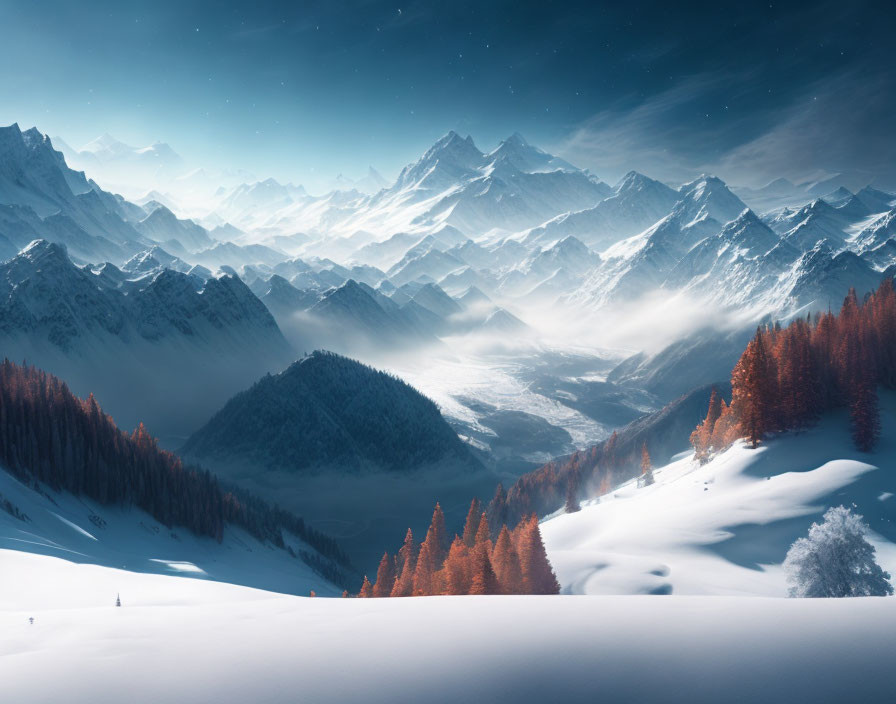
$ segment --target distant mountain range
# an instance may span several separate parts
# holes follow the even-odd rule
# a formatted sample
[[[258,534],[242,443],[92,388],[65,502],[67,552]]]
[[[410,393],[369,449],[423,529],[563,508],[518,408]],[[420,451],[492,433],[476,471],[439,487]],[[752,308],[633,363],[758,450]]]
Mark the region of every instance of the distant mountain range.
[[[65,379],[77,393],[100,393],[117,420],[128,428],[140,421],[150,422],[164,438],[195,427],[211,413],[215,406],[265,372],[282,368],[295,356],[267,309],[237,277],[205,278],[167,268],[133,277],[109,264],[95,269],[77,267],[69,258],[63,246],[38,239],[0,268],[0,336],[5,357],[33,362]]]
[[[137,204],[108,192],[69,166],[45,135],[13,125],[0,131],[0,259],[9,260],[9,291],[0,326],[13,354],[40,361],[86,391],[89,383],[141,384],[139,370],[165,365],[167,382],[143,390],[144,409],[160,421],[153,425],[165,439],[192,431],[203,421],[196,404],[207,414],[264,372],[281,370],[301,352],[322,347],[371,360],[443,350],[447,339],[466,337],[518,344],[539,338],[538,320],[558,309],[586,324],[591,314],[658,292],[669,297],[682,294],[703,304],[748,312],[752,320],[836,307],[850,286],[863,295],[896,268],[896,195],[868,185],[853,191],[844,179],[800,185],[780,178],[761,189],[734,189],[707,174],[676,187],[632,171],[613,186],[513,134],[486,153],[471,140],[451,131],[374,192],[343,190],[315,197],[296,185],[268,179],[220,185],[200,223],[179,213],[180,193],[151,192]],[[682,343],[665,355],[637,356],[616,376],[628,392],[673,358],[696,376],[681,376],[681,383],[699,382],[712,347]],[[170,158],[164,144],[137,151],[106,136],[87,149],[96,164]],[[56,275],[24,274],[37,256],[71,259]],[[105,388],[110,408],[128,424],[140,414],[117,410],[117,389]],[[616,406],[600,419],[626,417],[645,406],[642,399],[624,411]],[[166,394],[181,401],[170,415],[161,411]],[[62,250],[28,249],[35,240],[66,247]],[[177,178],[207,181],[213,174],[190,173]],[[652,404],[670,398],[661,382]],[[767,212],[760,204],[781,201]]]

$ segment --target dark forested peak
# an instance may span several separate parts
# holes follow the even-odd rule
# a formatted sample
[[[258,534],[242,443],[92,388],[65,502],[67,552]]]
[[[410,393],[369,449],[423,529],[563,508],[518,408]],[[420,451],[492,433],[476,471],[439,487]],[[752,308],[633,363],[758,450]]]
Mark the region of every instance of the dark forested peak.
[[[237,395],[184,445],[184,454],[214,461],[241,462],[266,469],[317,474],[332,469],[408,472],[427,467],[447,465],[460,470],[476,469],[480,466],[441,415],[436,405],[403,381],[355,361],[332,353],[317,351],[292,364],[280,374],[265,376],[249,389]]]

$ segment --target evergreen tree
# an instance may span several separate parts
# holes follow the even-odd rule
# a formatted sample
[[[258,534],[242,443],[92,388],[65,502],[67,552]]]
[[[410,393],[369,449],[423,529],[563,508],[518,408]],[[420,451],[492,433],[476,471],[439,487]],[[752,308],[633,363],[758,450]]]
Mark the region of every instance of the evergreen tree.
[[[476,532],[478,529],[482,512],[481,504],[478,498],[474,498],[471,503],[465,522],[462,539],[464,543],[467,547],[471,547],[475,544]]]
[[[861,380],[856,384],[856,388],[852,394],[853,398],[850,408],[853,441],[858,449],[864,452],[869,452],[874,448],[879,438],[881,429],[877,396],[869,381]]]
[[[362,585],[360,591],[358,595],[361,598],[371,598],[373,595],[373,588],[366,575],[365,575],[363,579]]]
[[[469,557],[470,549],[461,538],[455,536],[444,564],[443,593],[455,595],[469,594],[471,581],[471,571],[469,563]]]
[[[823,523],[813,523],[806,538],[800,538],[790,547],[783,566],[790,586],[789,593],[791,597],[826,598],[837,598],[863,596],[889,596],[894,592],[889,573],[885,572],[875,561],[875,548],[864,538],[869,529],[861,516],[840,505],[825,512]]]
[[[560,588],[547,557],[541,536],[537,518],[533,515],[518,526],[519,533],[516,544],[519,555],[524,588],[526,594],[558,594]]]
[[[395,581],[392,591],[389,596],[394,597],[405,597],[412,596],[414,592],[414,577],[416,569],[416,559],[414,560],[405,560],[402,567],[400,574]]]
[[[766,433],[775,429],[773,401],[775,397],[776,374],[773,373],[773,364],[763,332],[759,328],[732,372],[732,406],[736,408],[741,427],[747,438],[755,448]]]
[[[472,552],[472,577],[469,591],[470,595],[492,595],[502,593],[490,559],[487,543],[477,543]]]
[[[499,483],[496,489],[495,494],[488,506],[486,511],[489,518],[489,526],[491,535],[496,536],[500,530],[501,526],[508,522],[506,498],[506,493],[502,483]]]
[[[572,513],[580,511],[581,507],[579,499],[579,495],[580,473],[577,465],[572,468],[567,479],[567,488],[565,508],[565,513]]]
[[[492,562],[499,585],[503,594],[516,594],[523,593],[523,582],[519,557],[515,548],[509,531],[505,524],[502,528],[492,554]]]
[[[708,457],[712,442],[713,433],[716,423],[721,415],[723,401],[718,394],[716,389],[713,387],[706,417],[702,423],[695,429],[690,438],[690,442],[694,446],[697,459],[704,462]]]
[[[403,572],[405,565],[410,563],[412,571],[416,561],[418,548],[414,540],[412,530],[408,528],[403,545],[398,552],[396,564],[399,573]]]
[[[414,575],[413,586],[413,596],[428,596],[434,594],[434,586],[433,577],[435,570],[435,566],[431,551],[433,542],[428,539],[422,544],[418,557]]]
[[[395,563],[392,557],[385,551],[378,568],[376,582],[373,588],[373,596],[377,598],[382,598],[390,596],[395,585],[396,578]]]
[[[447,553],[448,546],[444,515],[438,502],[434,509],[432,520],[425,539],[424,544],[429,544],[429,554],[432,561],[432,566],[434,570],[439,569]]]
[[[641,457],[641,486],[648,486],[654,483],[653,469],[651,459],[648,450],[646,441],[642,444]]]
[[[482,512],[480,519],[474,542],[474,546],[485,546],[486,550],[490,553],[492,548],[488,519],[486,514]]]

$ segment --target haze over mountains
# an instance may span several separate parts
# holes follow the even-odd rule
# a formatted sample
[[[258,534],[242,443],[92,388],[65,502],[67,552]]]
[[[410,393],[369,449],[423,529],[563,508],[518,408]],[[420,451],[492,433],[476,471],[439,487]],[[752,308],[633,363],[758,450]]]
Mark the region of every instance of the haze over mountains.
[[[377,362],[424,380],[420,357],[458,352],[451,339],[478,339],[467,351],[494,343],[557,348],[559,338],[604,346],[590,373],[604,373],[627,354],[646,350],[642,340],[611,320],[617,308],[636,321],[658,298],[675,302],[678,311],[709,306],[724,329],[744,325],[764,316],[823,309],[841,299],[849,286],[870,291],[896,261],[894,195],[866,185],[854,194],[834,180],[828,193],[818,181],[798,186],[780,179],[757,192],[729,187],[714,176],[672,186],[633,171],[613,185],[539,149],[515,133],[485,153],[469,138],[450,131],[389,184],[370,194],[350,189],[313,197],[300,186],[265,179],[227,186],[224,178],[199,211],[188,189],[150,192],[138,205],[105,191],[82,173],[70,169],[51,141],[34,129],[23,132],[15,125],[2,129],[3,175],[0,184],[0,254],[8,259],[37,239],[64,245],[70,258],[104,284],[92,297],[149,298],[174,285],[201,292],[220,275],[240,278],[273,317],[279,332],[261,321],[261,308],[247,304],[275,339],[281,331],[293,351],[283,354],[284,342],[225,330],[189,336],[191,344],[220,344],[213,335],[232,336],[226,347],[245,357],[256,342],[265,348],[264,360],[238,379],[243,388],[262,370],[277,370],[306,351],[323,347]],[[72,156],[95,166],[112,163],[158,169],[174,168],[180,161],[165,144],[135,150],[106,135]],[[426,389],[471,436],[489,432],[476,420],[485,417],[455,400],[469,395],[469,387],[445,399],[433,385]],[[592,435],[620,420],[617,412],[573,410],[576,425]],[[693,332],[693,320],[654,329],[649,355]],[[138,334],[139,341],[176,339],[191,327],[170,319]],[[553,423],[575,405],[566,392],[549,395],[541,417]],[[69,321],[69,337],[88,336],[83,324]],[[655,408],[669,398],[657,397],[629,409]],[[788,205],[762,210],[773,195]],[[74,309],[73,318],[95,319],[97,315]],[[511,410],[532,412],[531,398]],[[541,350],[522,373],[533,375]],[[579,392],[589,394],[594,382],[578,382]],[[208,310],[207,315],[224,320],[224,310]],[[604,394],[632,394],[610,386]],[[52,354],[72,357],[57,344]],[[182,207],[200,220],[185,219]]]
[[[862,296],[896,270],[896,196],[867,184],[851,192],[841,182],[796,184],[778,179],[762,189],[733,188],[710,174],[672,185],[632,171],[614,185],[538,148],[516,133],[484,152],[469,138],[450,131],[389,183],[372,170],[363,189],[340,180],[340,189],[318,196],[293,183],[177,171],[184,165],[167,144],[136,150],[106,135],[70,156],[91,173],[136,175],[147,186],[138,203],[106,191],[84,173],[73,170],[48,137],[14,125],[0,129],[0,245],[2,293],[0,332],[7,355],[32,362],[65,379],[78,394],[95,393],[125,428],[144,420],[169,448],[186,446],[204,461],[218,462],[237,435],[212,415],[268,372],[290,379],[295,360],[339,359],[305,354],[325,348],[395,373],[438,404],[440,433],[459,434],[476,455],[473,474],[456,484],[457,510],[476,492],[605,438],[615,429],[699,386],[725,380],[749,330],[768,316],[783,318],[837,306],[851,286]],[[312,415],[299,423],[315,433],[339,427],[328,407],[305,388],[294,392]],[[379,445],[341,456],[342,465],[374,467]],[[445,481],[441,495],[431,489],[408,501],[422,506],[452,492]],[[337,460],[306,448],[308,467]],[[261,474],[242,473],[248,485],[262,487]],[[264,462],[259,472],[283,472],[283,466]],[[395,442],[384,430],[377,443]]]

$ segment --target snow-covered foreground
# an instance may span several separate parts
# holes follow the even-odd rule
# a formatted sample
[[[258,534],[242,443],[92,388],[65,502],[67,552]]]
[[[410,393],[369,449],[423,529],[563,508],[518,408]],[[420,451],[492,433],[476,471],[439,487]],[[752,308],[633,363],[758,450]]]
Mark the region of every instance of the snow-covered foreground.
[[[0,584],[0,608],[41,608],[50,599],[57,603],[64,591],[65,607],[114,602],[115,592],[125,593],[127,583],[154,584],[151,575],[181,575],[189,577],[174,593],[164,580],[166,594],[192,594],[191,580],[226,582],[295,594],[308,594],[311,588],[324,595],[337,595],[342,591],[314,572],[302,559],[260,541],[236,526],[226,525],[221,544],[209,537],[199,537],[180,527],[166,527],[141,510],[132,507],[104,506],[92,500],[42,487],[40,492],[27,487],[0,467]],[[296,554],[312,549],[295,536],[283,535]],[[27,519],[20,518],[3,509],[5,500]],[[94,584],[95,597],[87,586],[81,591],[74,584]],[[94,575],[106,575],[109,579],[96,585]],[[48,562],[40,556],[63,559]],[[121,568],[107,571],[104,567]]]
[[[830,505],[854,506],[870,525],[879,564],[896,576],[896,423],[896,394],[881,395],[882,437],[877,449],[868,455],[853,449],[846,413],[832,414],[807,432],[782,436],[755,450],[740,443],[702,467],[689,455],[655,471],[656,484],[640,489],[632,481],[573,514],[555,516],[542,524],[542,532],[550,558],[566,594],[694,594],[784,596],[788,589],[781,565],[788,549]]]
[[[896,651],[896,599],[802,600],[727,597],[573,596],[547,597],[450,597],[378,600],[303,598],[172,576],[123,574],[109,568],[70,565],[58,558],[0,552],[0,675],[5,699],[32,703],[281,702],[681,702],[886,701],[892,693],[892,653]],[[114,607],[113,585],[122,590],[122,608]]]

